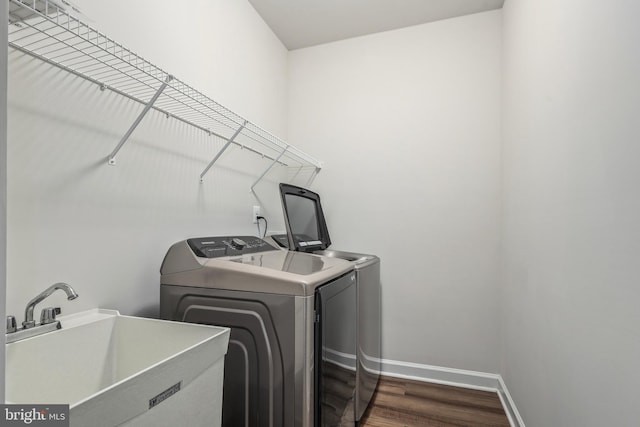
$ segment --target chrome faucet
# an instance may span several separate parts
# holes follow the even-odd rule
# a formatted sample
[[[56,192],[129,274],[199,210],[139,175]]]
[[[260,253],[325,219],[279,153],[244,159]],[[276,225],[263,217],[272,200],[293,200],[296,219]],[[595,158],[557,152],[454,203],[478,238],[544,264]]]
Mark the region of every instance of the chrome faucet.
[[[36,305],[51,295],[54,291],[59,289],[65,292],[68,300],[72,300],[77,299],[78,295],[73,288],[71,288],[68,284],[59,282],[61,283],[56,283],[45,290],[32,299],[27,305],[25,311],[25,320],[22,324],[24,329],[28,329],[35,326],[35,322],[33,316],[34,309]],[[55,315],[52,317],[55,318]]]
[[[56,315],[60,313],[60,307],[47,307],[42,310],[40,324],[36,324],[33,318],[33,314],[35,306],[53,293],[54,291],[59,289],[65,292],[68,300],[75,300],[78,296],[75,290],[65,283],[56,283],[39,294],[28,303],[25,312],[25,320],[22,324],[22,328],[16,328],[15,316],[7,316],[6,323],[6,343],[10,343],[60,329],[61,325],[60,321],[56,319]]]

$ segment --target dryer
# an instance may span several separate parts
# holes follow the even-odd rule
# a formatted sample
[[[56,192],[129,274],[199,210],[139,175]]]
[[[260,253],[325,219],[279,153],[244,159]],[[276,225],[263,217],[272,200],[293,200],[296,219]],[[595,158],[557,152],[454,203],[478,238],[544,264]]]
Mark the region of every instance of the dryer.
[[[332,250],[328,249],[331,242],[319,195],[305,188],[282,183],[280,187],[280,192],[287,234],[269,236],[277,246],[286,249],[342,259],[351,262],[356,272],[357,284],[357,325],[356,380],[354,416],[357,423],[362,418],[372,398],[379,379],[381,368],[381,303],[380,258],[374,255]]]
[[[168,251],[161,267],[160,310],[162,319],[226,326],[232,329],[225,366],[223,406],[223,426],[242,426],[299,427],[353,425],[355,380],[356,328],[356,275],[352,263],[338,258],[280,250],[261,239],[250,236],[222,236],[190,239],[175,243]],[[336,362],[334,354],[345,356]]]

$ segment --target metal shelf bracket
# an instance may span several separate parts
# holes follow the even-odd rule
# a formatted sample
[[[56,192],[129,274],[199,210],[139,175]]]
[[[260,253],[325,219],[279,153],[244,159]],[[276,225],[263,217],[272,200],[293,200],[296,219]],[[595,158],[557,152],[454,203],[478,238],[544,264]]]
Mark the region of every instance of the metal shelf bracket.
[[[200,182],[202,183],[204,177],[210,169],[215,163],[227,148],[233,143],[235,139],[242,131],[245,127],[247,123],[246,119],[243,123],[227,141],[225,145],[220,149],[216,155],[207,166],[200,175]],[[211,132],[208,133],[211,134]]]
[[[164,82],[145,106],[143,110],[136,119],[132,125],[125,134],[122,138],[118,144],[109,156],[108,161],[108,165],[116,165],[116,161],[115,157],[119,151],[129,138],[133,132],[152,107],[169,83],[173,78],[172,74],[167,76]]]
[[[260,176],[251,186],[250,188],[250,192],[255,193],[254,188],[262,179],[282,157],[287,151],[288,151],[289,147],[288,144],[284,149],[272,162],[269,166]]]

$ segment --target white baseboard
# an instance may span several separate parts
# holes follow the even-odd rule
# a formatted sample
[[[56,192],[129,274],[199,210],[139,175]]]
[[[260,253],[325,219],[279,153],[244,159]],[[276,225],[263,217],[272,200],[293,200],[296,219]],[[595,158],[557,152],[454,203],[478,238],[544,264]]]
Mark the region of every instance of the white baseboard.
[[[524,421],[523,421],[511,396],[502,377],[498,375],[499,386],[497,390],[499,396],[510,422],[513,427],[525,427]]]
[[[514,403],[502,378],[499,374],[495,374],[427,365],[383,359],[381,361],[381,374],[386,376],[409,379],[480,390],[497,392],[506,414],[512,427],[526,427]]]

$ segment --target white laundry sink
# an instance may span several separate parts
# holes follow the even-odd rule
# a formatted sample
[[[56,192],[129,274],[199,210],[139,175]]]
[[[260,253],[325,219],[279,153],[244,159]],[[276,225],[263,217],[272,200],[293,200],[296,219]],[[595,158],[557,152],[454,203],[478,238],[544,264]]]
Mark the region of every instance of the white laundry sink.
[[[53,404],[70,404],[70,425],[82,427],[90,426],[145,425],[153,426],[176,425],[220,425],[224,360],[228,345],[229,329],[218,327],[123,316],[116,311],[96,309],[74,315],[59,317],[63,329],[6,345],[6,403]]]

